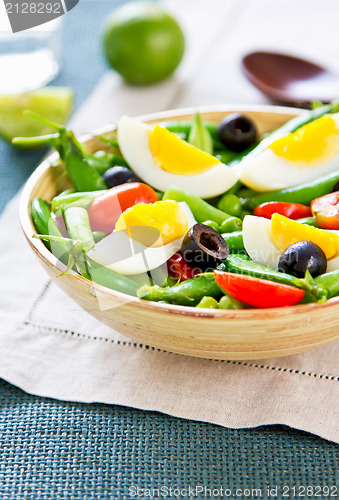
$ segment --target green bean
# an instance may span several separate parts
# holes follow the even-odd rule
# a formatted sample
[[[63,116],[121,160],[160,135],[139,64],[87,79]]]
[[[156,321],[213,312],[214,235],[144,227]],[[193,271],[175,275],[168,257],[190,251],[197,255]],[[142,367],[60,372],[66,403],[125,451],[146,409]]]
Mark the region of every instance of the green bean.
[[[56,213],[60,211],[65,210],[70,207],[78,207],[87,208],[94,199],[106,192],[106,190],[101,190],[97,191],[79,192],[68,194],[61,194],[53,198],[52,203],[52,211]]]
[[[299,223],[315,227],[320,228],[320,227],[317,223],[313,217],[304,217],[306,218],[297,219],[297,223],[298,221]]]
[[[208,220],[207,220],[203,222],[203,224],[209,226],[218,232],[219,232],[220,227],[218,223],[214,221]]]
[[[33,221],[37,231],[41,235],[47,235],[50,241],[44,242],[50,251],[52,242],[52,252],[58,259],[67,264],[72,248],[77,241],[63,238],[52,217],[47,202],[39,198],[35,198],[32,202],[32,207],[31,211]],[[85,277],[91,279],[99,284],[107,287],[130,295],[135,296],[140,285],[122,275],[119,274],[112,270],[93,261],[87,257],[86,262],[88,266],[89,275],[85,274]]]
[[[239,154],[233,151],[229,151],[223,150],[225,151],[216,151],[214,154],[214,155],[218,160],[227,165],[228,165],[236,159],[238,155]]]
[[[95,244],[93,236],[90,225],[89,217],[86,209],[79,207],[71,207],[66,209],[64,213],[64,217],[68,233],[72,239],[80,242],[83,248],[86,252],[92,248]]]
[[[211,220],[220,224],[225,220],[230,218],[232,216],[216,208],[209,204],[205,201],[198,197],[184,190],[171,186],[165,193],[162,200],[174,200],[178,202],[186,202],[191,210],[193,215],[197,221],[201,223],[206,220]],[[237,229],[241,228],[242,222],[239,218],[234,221],[234,226],[238,225]]]
[[[249,188],[243,187],[237,192],[233,194],[237,194],[238,197],[241,198],[245,199],[250,198],[259,194],[258,191],[253,190]],[[242,182],[241,185],[242,186],[243,186]],[[238,181],[239,183],[241,182],[239,181]]]
[[[215,298],[208,296],[204,296],[201,300],[196,306],[198,308],[218,309],[218,303],[215,299]]]
[[[97,243],[107,236],[106,233],[105,233],[101,231],[95,231],[91,234],[93,234],[93,236],[95,243]]]
[[[327,299],[339,295],[339,269],[334,271],[330,272],[319,276],[314,279],[314,284],[322,290],[323,290],[323,297]]]
[[[76,192],[75,189],[69,188],[70,189],[66,189],[59,194],[59,196],[64,196],[68,195],[73,194]]]
[[[32,200],[31,209],[31,214],[36,230],[39,235],[45,235],[54,236],[61,239],[58,241],[46,241],[45,246],[60,260],[65,263],[68,261],[68,256],[71,245],[63,240],[62,234],[53,219],[47,202],[38,197],[37,197]]]
[[[242,220],[237,217],[230,216],[229,218],[223,221],[220,225],[220,232],[223,233],[231,233],[237,231],[239,231],[242,227]]]
[[[210,154],[213,154],[214,149],[213,144],[212,138],[209,132],[203,123],[200,114],[196,112],[187,140],[191,144],[197,148]]]
[[[227,233],[223,233],[222,236],[223,238],[226,242],[228,246],[230,251],[233,252],[244,251],[245,249],[243,241],[243,235],[242,231],[233,231],[235,232]]]
[[[247,200],[246,207],[253,210],[257,206],[263,203],[271,201],[282,201],[310,205],[311,201],[315,199],[331,192],[334,186],[339,180],[339,170],[336,171],[314,180],[292,187],[280,190],[267,192],[259,194]]]
[[[221,291],[219,287],[216,283],[213,276],[207,276],[201,275],[189,280],[184,281],[173,287],[162,288],[158,286],[154,286],[152,287],[145,285],[140,288],[137,293],[138,297],[146,300],[157,301],[167,301],[168,303],[180,305],[194,306],[198,304],[204,296],[218,297],[221,295]]]
[[[80,243],[82,251],[78,253],[78,254],[74,260],[78,270],[82,275],[88,278],[89,276],[89,270],[87,262],[86,252],[92,248],[95,243],[90,226],[88,214],[86,208],[76,207],[70,207],[64,211],[64,216],[66,227],[71,239]]]
[[[101,285],[120,292],[133,296],[137,296],[137,291],[140,287],[140,285],[132,280],[108,268],[97,263],[91,259],[87,257],[87,262],[89,270],[89,274],[92,280],[97,283]]]

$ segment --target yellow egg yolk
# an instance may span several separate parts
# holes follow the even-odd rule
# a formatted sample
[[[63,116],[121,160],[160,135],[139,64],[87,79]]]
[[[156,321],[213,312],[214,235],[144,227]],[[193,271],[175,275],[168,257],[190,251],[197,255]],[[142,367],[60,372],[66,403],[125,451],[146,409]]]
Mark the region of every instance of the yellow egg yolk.
[[[331,116],[324,116],[314,121],[305,125],[294,132],[273,142],[268,148],[272,150],[277,156],[293,162],[298,166],[317,166],[335,157],[339,150],[339,130],[337,125]]]
[[[280,251],[284,251],[291,244],[302,240],[311,241],[319,246],[324,252],[328,260],[337,257],[339,254],[339,237],[336,233],[310,226],[305,225],[281,215],[277,213],[274,213],[271,219],[271,224],[273,241],[275,245]]]
[[[221,162],[213,156],[178,138],[175,134],[160,126],[156,125],[150,132],[150,148],[153,156],[162,169],[174,174],[185,175],[193,175],[202,173],[209,170]]]
[[[168,200],[147,204],[139,204],[129,208],[120,216],[116,224],[115,229],[117,231],[128,229],[131,230],[130,238],[134,239],[148,246],[156,247],[165,245],[183,236],[186,232],[188,228],[188,222],[187,217],[182,207],[176,201]],[[154,228],[159,231],[160,235],[155,241],[152,241],[147,244],[148,235],[147,234],[147,228]],[[135,238],[136,231],[132,230],[138,226],[143,228],[143,236],[140,230]]]

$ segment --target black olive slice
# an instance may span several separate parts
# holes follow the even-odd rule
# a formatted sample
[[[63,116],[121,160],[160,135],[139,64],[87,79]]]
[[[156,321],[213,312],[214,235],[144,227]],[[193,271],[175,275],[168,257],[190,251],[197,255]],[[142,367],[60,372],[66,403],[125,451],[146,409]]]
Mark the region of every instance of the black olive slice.
[[[185,262],[192,267],[203,271],[210,267],[213,268],[225,260],[229,254],[229,248],[225,241],[219,233],[211,227],[204,224],[198,223],[193,226],[186,234],[183,239],[181,247],[181,251]]]

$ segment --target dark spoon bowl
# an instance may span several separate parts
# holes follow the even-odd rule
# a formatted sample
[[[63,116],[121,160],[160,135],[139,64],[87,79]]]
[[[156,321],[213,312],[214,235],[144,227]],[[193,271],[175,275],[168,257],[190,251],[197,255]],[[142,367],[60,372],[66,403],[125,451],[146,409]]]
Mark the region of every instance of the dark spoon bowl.
[[[308,61],[288,55],[266,52],[254,52],[245,56],[242,60],[242,68],[246,76],[253,85],[270,98],[277,102],[285,104],[301,106],[306,106],[313,101],[319,101],[327,103],[339,97],[339,75],[332,72],[318,65]]]

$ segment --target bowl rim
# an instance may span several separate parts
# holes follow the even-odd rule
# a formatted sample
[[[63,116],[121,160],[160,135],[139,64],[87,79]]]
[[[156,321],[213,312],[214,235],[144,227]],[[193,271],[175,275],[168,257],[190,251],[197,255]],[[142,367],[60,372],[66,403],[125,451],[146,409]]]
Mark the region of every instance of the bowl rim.
[[[99,291],[116,299],[125,301],[126,297],[130,298],[127,302],[151,311],[160,311],[172,314],[203,318],[211,318],[228,319],[232,318],[260,320],[285,316],[289,314],[297,314],[311,312],[320,308],[336,307],[339,303],[339,297],[334,297],[323,303],[314,303],[272,308],[259,308],[235,310],[212,309],[196,308],[197,307],[168,304],[145,300],[96,284],[71,270],[66,274],[87,286],[94,286]],[[54,268],[56,272],[67,269],[47,248],[41,240],[32,237],[36,232],[30,214],[30,205],[31,193],[42,174],[46,172],[59,157],[58,152],[53,152],[45,157],[38,165],[25,183],[20,199],[19,208],[19,216],[21,227],[28,242],[39,258]],[[220,113],[245,112],[283,114],[296,116],[303,113],[305,109],[273,105],[226,105],[222,106],[205,106],[181,108],[136,116],[138,120],[150,123],[172,119],[179,115],[193,115],[197,110],[201,113]],[[116,130],[117,125],[113,123],[97,129],[90,133],[80,135],[78,140],[85,143],[101,135],[108,134]]]

